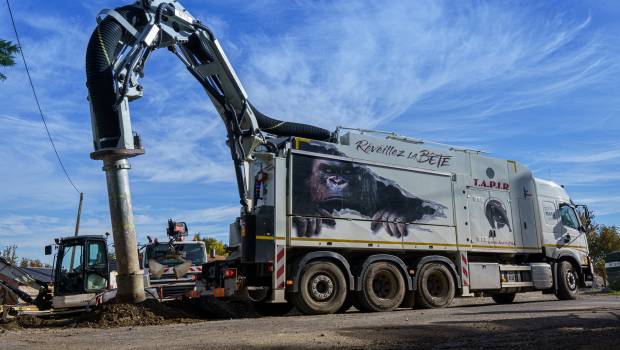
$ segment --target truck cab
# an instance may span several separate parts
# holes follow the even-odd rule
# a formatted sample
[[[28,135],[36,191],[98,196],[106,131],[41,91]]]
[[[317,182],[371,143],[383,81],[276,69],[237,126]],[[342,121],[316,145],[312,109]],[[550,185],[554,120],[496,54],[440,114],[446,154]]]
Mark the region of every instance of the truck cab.
[[[167,233],[170,238],[168,242],[151,241],[145,246],[142,255],[142,265],[144,269],[145,286],[156,289],[160,300],[167,301],[186,296],[195,289],[196,281],[202,271],[202,265],[207,262],[207,256],[205,244],[201,241],[185,241],[188,233],[187,225],[183,222],[175,222],[169,219]]]
[[[546,257],[555,261],[568,260],[575,266],[581,266],[577,271],[579,279],[570,283],[576,289],[579,285],[588,286],[592,283],[592,269],[589,257],[589,251],[585,227],[577,211],[577,207],[570,198],[566,190],[561,186],[551,181],[536,179],[535,181],[537,190],[539,211],[541,215],[540,223],[544,250]]]

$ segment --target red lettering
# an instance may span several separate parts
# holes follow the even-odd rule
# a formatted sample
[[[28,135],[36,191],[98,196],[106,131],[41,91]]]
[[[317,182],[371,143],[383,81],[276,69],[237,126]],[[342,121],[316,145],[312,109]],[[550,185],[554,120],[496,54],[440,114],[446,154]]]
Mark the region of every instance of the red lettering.
[[[478,186],[478,182],[479,180],[478,179],[474,179],[474,186]]]
[[[487,187],[487,185],[485,181],[483,180],[480,185],[480,186],[485,187]]]
[[[502,188],[505,190],[508,190],[510,186],[508,183],[504,183]]]
[[[494,188],[496,186],[496,182],[494,181],[490,181],[489,183],[489,187],[492,188]]]

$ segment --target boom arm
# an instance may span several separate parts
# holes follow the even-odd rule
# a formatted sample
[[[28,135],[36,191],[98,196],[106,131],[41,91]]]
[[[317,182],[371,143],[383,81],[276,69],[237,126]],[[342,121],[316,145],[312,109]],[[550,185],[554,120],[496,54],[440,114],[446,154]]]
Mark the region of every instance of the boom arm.
[[[143,90],[137,79],[143,76],[145,62],[154,49],[167,48],[177,56],[203,87],[226,126],[228,141],[235,167],[241,203],[247,210],[250,206],[247,194],[249,181],[246,175],[256,147],[266,142],[265,132],[281,136],[299,136],[323,140],[331,140],[332,134],[327,130],[303,124],[285,122],[267,117],[252,106],[245,91],[219,43],[210,30],[186,11],[178,1],[167,2],[160,0],[142,0],[134,5],[102,11],[98,17],[99,25],[93,33],[89,42],[86,56],[87,78],[91,108],[95,151],[90,155],[94,160],[116,155],[119,159],[143,154],[138,135],[132,132],[128,103],[142,96]]]

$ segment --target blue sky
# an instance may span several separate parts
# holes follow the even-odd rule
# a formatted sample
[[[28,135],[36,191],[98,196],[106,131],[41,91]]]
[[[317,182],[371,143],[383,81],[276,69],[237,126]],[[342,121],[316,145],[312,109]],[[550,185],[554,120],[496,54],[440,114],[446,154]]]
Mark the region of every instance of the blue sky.
[[[190,12],[214,29],[254,104],[264,112],[285,120],[307,122],[332,129],[339,125],[387,130],[418,138],[486,150],[499,157],[513,159],[528,165],[537,176],[564,184],[576,201],[590,205],[601,224],[620,224],[620,46],[620,3],[613,1],[469,1],[243,1],[183,1]],[[228,225],[239,211],[232,164],[226,147],[224,127],[200,87],[169,51],[161,50],[151,57],[144,80],[145,96],[131,105],[134,129],[142,135],[147,154],[131,160],[132,193],[139,240],[144,241],[147,234],[162,237],[168,217],[187,221],[191,232],[227,240]],[[54,139],[68,169],[85,196],[81,233],[99,234],[110,230],[105,181],[100,162],[89,160],[92,141],[84,67],[85,47],[100,9],[125,5],[124,1],[44,1],[23,0],[11,2],[35,84]],[[0,157],[4,166],[0,176],[0,247],[16,243],[21,256],[42,257],[43,246],[55,237],[72,234],[78,196],[66,181],[52,153],[30,91],[23,66],[2,70],[9,78],[0,84]],[[0,6],[0,38],[15,40],[4,1]]]

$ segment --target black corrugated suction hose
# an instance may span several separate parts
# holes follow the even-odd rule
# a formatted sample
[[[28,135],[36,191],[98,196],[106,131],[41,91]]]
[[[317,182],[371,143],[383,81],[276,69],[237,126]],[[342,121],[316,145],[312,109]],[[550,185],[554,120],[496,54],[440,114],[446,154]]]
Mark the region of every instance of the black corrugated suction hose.
[[[317,140],[330,141],[332,138],[332,133],[328,130],[318,127],[306,124],[291,122],[286,122],[271,118],[258,111],[252,104],[251,106],[260,128],[266,132],[280,136],[295,136],[308,138]]]
[[[112,67],[113,61],[125,43],[131,42],[132,38],[127,34],[125,29],[111,17],[107,17],[98,26],[92,34],[87,46],[86,61],[87,86],[94,114],[96,118],[95,123],[101,143],[101,147],[115,147],[121,134],[118,112],[114,108],[116,101],[114,87]],[[254,112],[261,130],[279,136],[296,136],[319,140],[331,140],[332,136],[331,132],[325,129],[301,123],[286,122],[271,118],[265,115],[252,106]],[[127,6],[115,9],[139,30],[144,25],[145,19],[142,10],[133,6]],[[210,60],[210,56],[202,44],[196,37],[192,36],[187,44],[187,48],[202,62]]]
[[[116,101],[113,78],[112,65],[116,56],[123,47],[120,41],[126,42],[130,40],[124,28],[111,17],[107,17],[97,27],[92,34],[87,46],[86,57],[86,64],[87,86],[94,114],[96,118],[95,122],[99,138],[104,139],[101,143],[101,148],[115,147],[121,134],[118,112],[114,108]],[[115,9],[133,25],[139,28],[144,22],[144,14],[132,5]]]

